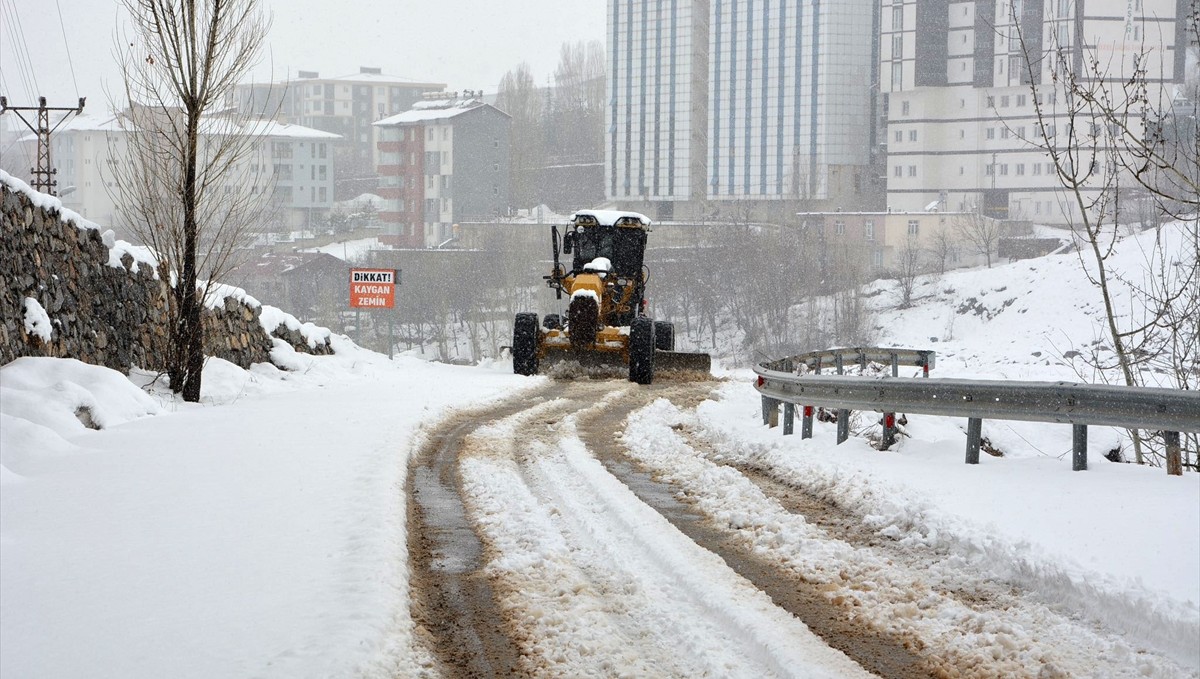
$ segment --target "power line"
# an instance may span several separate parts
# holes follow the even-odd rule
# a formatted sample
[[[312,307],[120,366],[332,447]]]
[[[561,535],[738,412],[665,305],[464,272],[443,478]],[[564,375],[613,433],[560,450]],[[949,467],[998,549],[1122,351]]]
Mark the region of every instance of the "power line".
[[[64,44],[75,90],[75,95],[79,97],[79,89],[73,65],[73,60],[70,53],[68,40],[63,19],[60,2],[56,0],[56,5],[58,9],[60,24],[64,40]]]
[[[8,34],[12,52],[13,60],[16,64],[17,77],[25,89],[27,96],[33,97],[36,90],[35,83],[33,79],[34,75],[27,48],[21,48],[25,43],[22,34],[18,33],[20,23],[16,13],[16,8],[7,3],[0,2],[0,14],[8,14],[2,22]]]

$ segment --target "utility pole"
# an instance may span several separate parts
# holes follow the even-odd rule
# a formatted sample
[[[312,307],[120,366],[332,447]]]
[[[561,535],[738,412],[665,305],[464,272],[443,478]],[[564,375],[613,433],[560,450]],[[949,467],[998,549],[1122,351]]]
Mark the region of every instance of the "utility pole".
[[[55,189],[57,182],[53,177],[58,171],[51,165],[51,154],[50,135],[69,118],[72,113],[79,114],[84,110],[85,98],[80,97],[76,108],[60,107],[47,107],[45,97],[39,97],[39,107],[8,107],[7,97],[0,96],[0,114],[12,110],[37,137],[38,148],[37,155],[37,167],[31,169],[33,180],[33,189],[51,195],[57,195]],[[49,115],[51,111],[67,113],[51,128],[49,122]],[[37,111],[37,122],[35,126],[22,115],[21,111]]]

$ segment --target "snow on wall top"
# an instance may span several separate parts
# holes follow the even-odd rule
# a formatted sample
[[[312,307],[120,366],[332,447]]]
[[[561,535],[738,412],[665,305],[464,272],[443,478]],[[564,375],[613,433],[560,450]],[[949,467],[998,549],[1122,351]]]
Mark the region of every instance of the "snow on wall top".
[[[59,198],[36,191],[19,179],[0,169],[0,182],[14,192],[24,193],[34,206],[58,215],[61,220],[68,222],[85,231],[91,230],[100,231],[102,227],[65,208]],[[102,242],[109,250],[107,266],[124,269],[123,258],[127,253],[133,260],[131,271],[136,274],[142,264],[149,267],[155,280],[159,278],[158,271],[159,259],[149,247],[135,245],[123,240],[116,239],[113,230],[104,230],[101,235]],[[223,305],[226,298],[232,297],[252,308],[261,307],[260,303],[243,289],[223,284],[214,283],[206,300],[207,308],[216,308]],[[207,281],[198,281],[197,285],[201,290]]]
[[[25,194],[33,205],[49,212],[56,212],[63,221],[71,222],[82,230],[101,230],[99,225],[84,218],[79,214],[64,207],[62,201],[57,197],[39,192],[35,190],[23,181],[0,169],[0,183],[6,186],[12,191]]]

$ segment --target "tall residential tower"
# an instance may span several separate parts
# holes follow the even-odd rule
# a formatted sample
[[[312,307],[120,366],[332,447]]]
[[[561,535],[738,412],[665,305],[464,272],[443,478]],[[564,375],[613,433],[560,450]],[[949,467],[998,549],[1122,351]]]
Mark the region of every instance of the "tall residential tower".
[[[608,0],[609,71],[606,152],[606,195],[611,201],[661,217],[709,215],[785,216],[801,208],[864,207],[883,198],[874,162],[878,13],[877,0]]]
[[[1039,103],[1049,139],[1060,145],[1073,133],[1078,146],[1105,146],[1104,135],[1091,130],[1091,117],[1071,119],[1067,96],[1052,74],[1061,64],[1087,80],[1087,65],[1094,56],[1110,87],[1131,76],[1135,53],[1151,56],[1143,61],[1152,99],[1169,99],[1184,80],[1186,38],[1184,18],[1194,0],[880,0],[883,20],[881,48],[881,86],[887,97],[888,206],[896,211],[929,209],[980,211],[994,217],[1054,223],[1070,222],[1077,209],[1061,189],[1048,155],[1035,146],[1043,143],[1034,105]]]

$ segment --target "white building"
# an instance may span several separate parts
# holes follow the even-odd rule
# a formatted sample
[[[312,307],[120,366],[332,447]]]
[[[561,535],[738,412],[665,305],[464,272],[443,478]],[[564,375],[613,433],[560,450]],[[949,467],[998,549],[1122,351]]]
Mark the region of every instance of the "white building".
[[[376,187],[375,171],[380,163],[378,152],[378,130],[371,123],[407,110],[426,93],[443,91],[446,84],[421,81],[382,73],[381,68],[361,67],[358,73],[322,78],[317,71],[298,71],[296,79],[267,84],[239,84],[226,103],[242,111],[337,134],[343,139],[334,149],[338,199],[351,198]]]
[[[1147,75],[1153,85],[1151,97],[1168,93],[1184,77],[1183,20],[1188,0],[882,0],[881,88],[887,95],[887,205],[894,210],[919,210],[933,202],[945,210],[981,210],[994,217],[1066,224],[1077,210],[1062,190],[1048,156],[1032,145],[1041,141],[1036,121],[1030,71],[1042,106],[1048,134],[1063,143],[1069,124],[1065,97],[1051,79],[1059,47],[1076,73],[1084,73],[1086,60],[1094,56],[1107,66],[1110,84],[1129,76],[1133,54],[1144,49],[1150,52]],[[1077,139],[1088,140],[1090,131],[1075,129]]]
[[[251,192],[260,193],[276,207],[272,214],[282,218],[279,224],[263,225],[266,229],[281,230],[320,224],[328,215],[333,203],[332,145],[340,136],[300,126],[261,121],[242,129],[262,139],[261,149],[249,158],[239,174],[238,181],[248,181]],[[121,229],[122,225],[115,205],[114,174],[110,167],[127,156],[124,135],[116,114],[102,115],[75,115],[51,135],[52,161],[57,169],[57,191],[64,206],[95,222]],[[29,144],[37,143],[31,134],[22,141]]]
[[[647,0],[609,0],[607,32],[609,71],[605,172],[607,198],[667,219],[682,202],[753,203],[796,201],[856,201],[869,192],[877,171],[871,169],[878,4],[873,0],[782,0],[710,0],[664,4]]]

